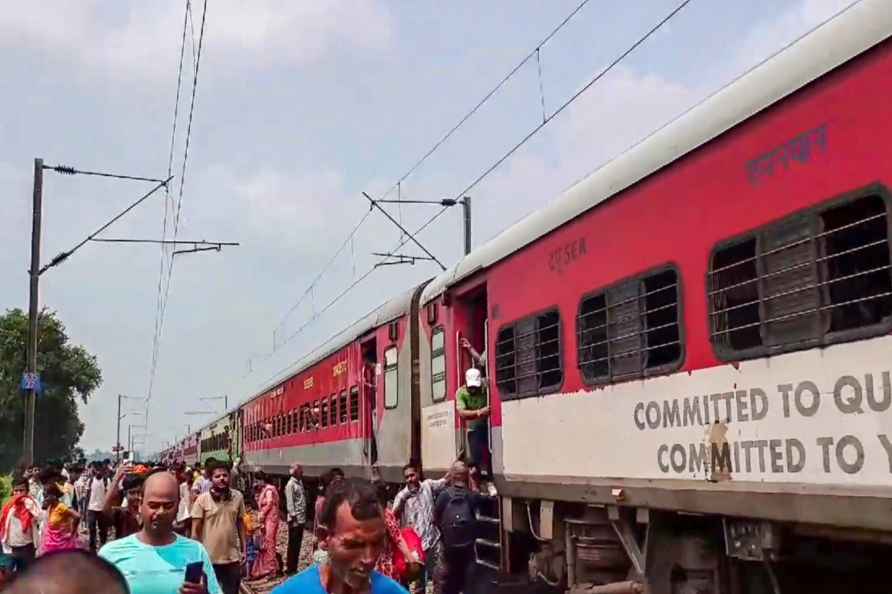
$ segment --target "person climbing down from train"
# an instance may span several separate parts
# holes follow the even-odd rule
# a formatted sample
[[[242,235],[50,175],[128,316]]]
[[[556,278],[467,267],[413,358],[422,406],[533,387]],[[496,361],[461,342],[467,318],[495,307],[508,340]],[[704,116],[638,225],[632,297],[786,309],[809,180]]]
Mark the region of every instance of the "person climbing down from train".
[[[467,428],[467,436],[470,458],[482,471],[488,467],[488,419],[490,412],[488,392],[479,369],[471,368],[465,372],[465,385],[457,390],[455,397],[457,411]]]
[[[407,594],[406,590],[396,582],[373,569],[383,549],[386,536],[386,529],[383,511],[374,488],[367,481],[351,480],[340,480],[331,484],[327,493],[320,520],[320,546],[328,552],[329,560],[325,565],[314,565],[288,580],[273,590],[273,594]]]
[[[433,579],[437,561],[440,556],[439,549],[441,541],[441,534],[433,519],[434,504],[438,495],[448,485],[449,473],[440,479],[422,479],[421,467],[418,463],[411,462],[402,468],[406,485],[395,497],[393,505],[393,513],[402,520],[402,526],[413,528],[420,538],[425,556],[425,563],[420,578],[416,583],[417,592],[425,592],[427,581]]]
[[[468,480],[468,466],[460,460],[453,463],[450,473],[449,486],[442,491],[437,498],[434,509],[434,520],[442,535],[442,545],[439,549],[439,558],[435,575],[435,592],[442,594],[458,594],[464,591],[465,580],[469,570],[475,562],[474,546],[477,535],[476,511],[479,505],[481,495],[470,490]]]
[[[466,350],[473,361],[475,366],[476,367],[481,370],[482,374],[486,375],[487,368],[486,361],[486,348],[481,352],[476,351],[468,339],[463,337],[460,342],[461,347]]]

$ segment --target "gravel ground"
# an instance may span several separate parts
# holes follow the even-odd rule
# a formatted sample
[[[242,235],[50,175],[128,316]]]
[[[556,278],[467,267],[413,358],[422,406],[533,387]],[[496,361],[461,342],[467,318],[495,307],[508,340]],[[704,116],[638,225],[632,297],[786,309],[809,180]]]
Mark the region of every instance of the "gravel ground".
[[[311,529],[307,529],[304,534],[299,560],[298,572],[312,564],[312,557],[314,541],[314,537]],[[266,594],[286,579],[284,575],[271,580],[258,583],[242,583],[242,590],[255,594]],[[282,521],[277,534],[277,551],[281,555],[283,562],[287,561],[287,544],[288,530],[286,522]]]

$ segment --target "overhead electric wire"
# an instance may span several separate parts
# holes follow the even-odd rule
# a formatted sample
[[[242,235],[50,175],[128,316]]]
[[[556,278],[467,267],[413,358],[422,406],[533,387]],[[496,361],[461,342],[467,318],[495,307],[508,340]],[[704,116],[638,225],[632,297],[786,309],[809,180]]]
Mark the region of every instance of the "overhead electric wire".
[[[534,49],[530,52],[516,65],[476,104],[451,128],[386,191],[378,200],[382,200],[388,196],[396,189],[433,154],[493,96],[533,57],[537,55],[540,49],[549,41],[588,4],[591,0],[582,0],[567,16],[540,41]],[[281,318],[274,333],[281,329],[287,319],[304,301],[312,292],[314,288],[346,246],[353,238],[358,230],[368,217],[371,212],[367,212],[356,227],[350,232],[344,242],[324,266],[298,299]],[[276,342],[274,337],[274,348]]]
[[[557,109],[536,126],[522,139],[486,169],[466,187],[455,196],[456,201],[467,194],[511,156],[552,120],[602,78],[684,8],[692,0],[684,0],[669,13],[627,49],[600,71]],[[418,234],[440,217],[449,207],[443,207],[418,229]],[[401,248],[410,239],[405,239],[396,249]]]
[[[45,169],[49,169],[65,175],[82,175],[103,177],[116,179],[138,181],[143,181],[157,183],[161,183],[163,180],[155,178],[140,177],[113,173],[84,170],[79,170],[72,166],[59,165],[53,166],[44,166]]]
[[[166,185],[170,178],[166,180],[161,180],[156,186],[127,207],[88,236],[69,250],[62,252],[56,256],[47,264],[40,269],[38,274],[41,274],[48,269],[57,265],[68,258],[84,245],[92,240],[97,235],[109,227],[154,194],[157,190]]]
[[[547,35],[536,45],[534,49],[525,56],[476,104],[448,131],[405,173],[398,179],[396,183],[378,199],[382,199],[390,194],[396,189],[419,167],[432,155],[493,96],[533,57],[537,55],[540,49],[547,43],[588,4],[591,0],[583,0]]]
[[[179,59],[175,100],[173,116],[171,137],[169,147],[168,170],[168,176],[172,176],[176,133],[179,114],[179,109],[181,90],[187,26],[190,12],[190,1],[186,0],[186,7],[184,11],[184,16],[180,54]],[[150,384],[153,384],[153,379],[156,372],[160,334],[159,327],[163,297],[162,293],[164,284],[166,251],[163,243],[159,249],[160,256],[159,261],[159,270],[157,290],[154,333],[152,348],[152,358],[150,368]],[[168,213],[170,197],[169,185],[165,190],[161,240],[166,240],[167,234]]]
[[[454,200],[458,200],[474,188],[505,161],[509,158],[538,132],[623,60],[684,8],[692,0],[684,0],[641,37],[598,73],[548,117],[535,127],[508,151],[488,167],[460,192],[456,194]],[[380,260],[368,271],[356,279],[330,301],[318,312],[292,333],[283,341],[277,344],[280,348],[299,335],[323,313],[329,309],[375,271],[383,263],[388,262],[391,258],[387,257]],[[436,221],[450,207],[444,206],[425,221],[415,232],[403,237],[394,249],[390,250],[391,254],[395,253]],[[546,42],[587,3],[583,1],[537,48]],[[535,49],[524,60],[535,54]],[[398,182],[394,188],[402,183]]]
[[[204,0],[203,5],[202,17],[196,58],[194,66],[191,97],[185,137],[183,162],[181,170],[177,203],[174,218],[173,233],[172,238],[176,240],[178,233],[182,205],[183,191],[187,168],[196,95],[197,91],[201,56],[206,23],[207,5],[207,0]],[[146,397],[147,408],[152,395],[160,350],[160,343],[163,336],[163,329],[172,278],[172,272],[174,259],[172,254],[168,262],[164,295],[160,308],[160,313],[158,325],[153,367],[150,373],[149,386]],[[187,13],[191,10],[187,0]]]
[[[353,239],[355,235],[371,214],[373,210],[369,209],[365,213],[353,228],[338,248],[307,287],[298,299],[281,318],[276,328],[277,330],[283,326],[287,319],[303,302],[312,292],[315,286],[346,247]]]

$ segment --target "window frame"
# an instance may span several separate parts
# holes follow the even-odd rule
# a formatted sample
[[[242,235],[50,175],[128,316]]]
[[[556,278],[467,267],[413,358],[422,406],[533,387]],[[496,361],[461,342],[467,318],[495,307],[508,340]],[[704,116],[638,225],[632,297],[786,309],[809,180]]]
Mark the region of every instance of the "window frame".
[[[329,427],[337,427],[339,424],[338,399],[338,393],[336,392],[330,396],[329,401]]]
[[[384,361],[383,373],[382,375],[384,387],[383,402],[384,400],[384,408],[388,410],[396,409],[399,404],[399,347],[395,344],[391,344],[383,351]],[[395,396],[393,404],[389,406],[387,397],[389,383],[387,378],[390,371],[395,372],[394,392]],[[395,353],[395,362],[392,366],[387,364],[387,353],[392,351]]]
[[[580,296],[576,310],[575,325],[575,342],[576,366],[581,380],[584,385],[591,387],[613,385],[672,373],[683,367],[686,361],[687,349],[687,338],[685,330],[685,310],[683,298],[684,290],[684,284],[680,268],[674,260],[657,265],[594,290],[589,291]],[[680,351],[678,359],[674,363],[670,363],[649,369],[644,369],[640,375],[624,374],[618,379],[614,379],[614,375],[609,375],[607,381],[590,380],[582,371],[579,319],[582,314],[582,306],[585,301],[593,297],[603,294],[624,284],[638,279],[642,280],[670,270],[674,271],[676,276],[676,303],[678,334],[678,339]]]
[[[338,419],[340,425],[345,425],[350,422],[348,389],[342,389],[338,396]]]
[[[494,384],[502,401],[522,400],[527,398],[540,397],[560,393],[566,381],[566,373],[564,339],[564,321],[559,304],[555,304],[549,306],[502,324],[497,329],[493,346],[492,371],[488,370],[490,397],[492,388]],[[558,317],[557,329],[558,333],[557,342],[559,350],[558,355],[559,367],[561,374],[561,380],[558,384],[550,385],[545,392],[541,388],[535,392],[521,394],[517,391],[511,392],[505,390],[502,386],[503,382],[499,378],[498,365],[499,351],[498,353],[499,337],[505,328],[514,327],[531,318],[535,318],[552,313],[556,313]],[[517,382],[518,377],[514,376],[511,381]]]
[[[756,258],[759,258],[760,234],[796,217],[820,217],[822,213],[871,196],[879,198],[886,207],[886,241],[892,265],[892,198],[892,193],[888,187],[880,183],[873,183],[833,197],[773,219],[761,225],[715,243],[710,251],[705,274],[706,328],[709,342],[713,353],[718,360],[724,363],[730,363],[825,347],[835,344],[870,338],[887,334],[892,330],[892,315],[887,321],[851,329],[823,332],[820,337],[776,345],[761,345],[739,350],[729,348],[715,342],[712,321],[714,309],[711,293],[711,279],[716,256],[719,252],[755,239]],[[759,330],[767,322],[763,322],[762,295],[759,299]],[[892,267],[889,272],[892,277]]]
[[[447,364],[446,333],[443,325],[438,325],[432,329],[431,336],[430,367],[431,394],[432,402],[437,403],[445,401],[448,396],[448,377]],[[433,361],[440,356],[443,358],[443,378],[444,390],[441,398],[436,398],[434,392],[434,382]],[[435,355],[435,351],[433,345],[434,335],[439,332],[443,337],[442,355]]]
[[[359,390],[359,386],[352,386],[349,391],[349,396],[348,411],[350,422],[359,422],[361,417],[361,406]],[[353,410],[353,406],[354,398],[356,403],[356,414],[354,419]]]

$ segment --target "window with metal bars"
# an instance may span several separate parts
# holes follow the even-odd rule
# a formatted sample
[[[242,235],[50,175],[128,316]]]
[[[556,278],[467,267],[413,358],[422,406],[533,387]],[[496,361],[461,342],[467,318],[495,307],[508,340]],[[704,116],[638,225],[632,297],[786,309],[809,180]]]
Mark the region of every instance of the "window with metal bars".
[[[327,427],[329,419],[327,399],[321,399],[319,407],[319,419],[321,427]]]
[[[337,394],[334,394],[330,397],[329,414],[330,419],[328,423],[332,426],[336,426],[338,423],[338,421]]]
[[[359,397],[359,391],[357,387],[352,387],[350,393],[350,421],[359,421],[359,410],[360,406]]]
[[[807,348],[887,333],[892,327],[892,276],[888,235],[888,192],[882,187],[871,187],[829,204],[798,213],[719,246],[712,256],[708,282],[711,340],[718,356],[726,360],[736,360]]]
[[[680,325],[678,272],[673,268],[664,268],[622,281],[597,293],[583,297],[577,318],[577,343],[578,365],[584,380],[591,384],[604,384],[669,372],[681,365],[683,349]]]
[[[432,401],[439,402],[444,400],[446,396],[446,367],[445,334],[443,328],[437,328],[433,330],[431,337],[431,363]]]
[[[496,345],[496,381],[502,398],[507,400],[542,395],[558,390],[563,382],[560,321],[559,313],[556,309],[525,318],[503,327],[499,330]]]
[[[306,432],[310,430],[309,413],[309,405],[305,404],[300,406],[299,413],[299,432]]]
[[[341,392],[339,402],[339,408],[340,424],[346,424],[349,420],[348,405],[347,394],[346,390]]]

